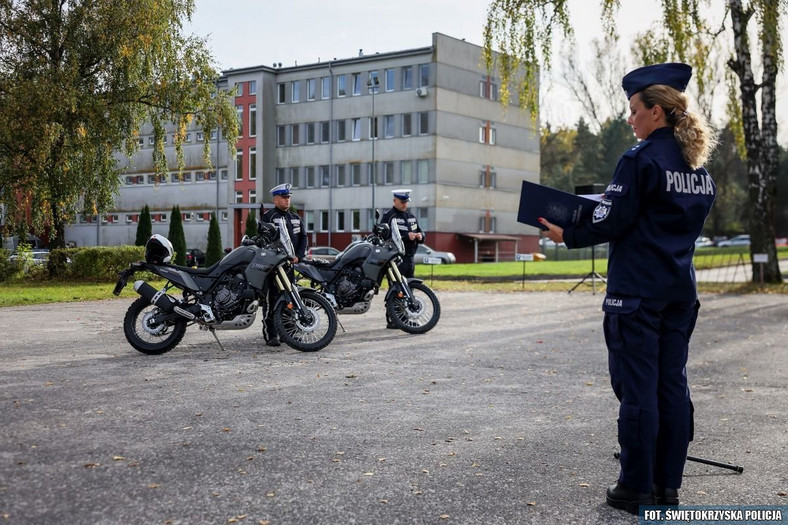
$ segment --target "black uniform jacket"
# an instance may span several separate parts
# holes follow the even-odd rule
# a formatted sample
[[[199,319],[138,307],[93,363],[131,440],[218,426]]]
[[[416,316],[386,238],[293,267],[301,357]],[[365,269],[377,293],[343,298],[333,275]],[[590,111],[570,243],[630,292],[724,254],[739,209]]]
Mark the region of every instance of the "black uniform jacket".
[[[612,181],[607,187],[602,200],[593,212],[593,221],[564,229],[564,240],[568,248],[584,247],[605,242],[610,242],[607,290],[608,294],[617,294],[668,301],[692,301],[697,297],[694,267],[692,263],[696,239],[700,234],[716,195],[716,186],[705,168],[692,169],[684,159],[671,127],[664,127],[654,130],[649,137],[624,153],[619,162]]]
[[[403,240],[407,256],[413,257],[419,244],[424,242],[426,238],[426,234],[421,229],[414,215],[406,211],[399,211],[397,208],[393,207],[380,218],[380,223],[390,225],[391,219],[394,218]],[[408,232],[422,233],[422,241],[413,240],[409,240]]]
[[[307,234],[305,226],[302,219],[295,213],[288,211],[282,211],[275,207],[263,213],[260,218],[261,222],[274,223],[274,219],[281,217],[285,219],[286,226],[297,257],[300,261],[304,259],[307,246]]]

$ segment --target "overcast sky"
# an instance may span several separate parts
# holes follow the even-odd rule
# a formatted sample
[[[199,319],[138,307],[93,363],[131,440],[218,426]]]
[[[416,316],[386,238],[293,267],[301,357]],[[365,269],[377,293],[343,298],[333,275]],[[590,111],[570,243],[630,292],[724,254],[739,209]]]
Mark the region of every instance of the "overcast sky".
[[[489,0],[344,0],[340,2],[321,0],[196,0],[196,11],[187,30],[207,38],[219,68],[226,69],[281,63],[285,66],[354,57],[363,49],[364,55],[430,46],[432,33],[438,32],[481,45]],[[583,110],[563,87],[560,72],[560,47],[556,47],[554,54],[554,72],[543,87],[542,119],[557,125],[575,125]],[[592,59],[589,42],[602,35],[598,0],[568,0],[582,64]],[[617,28],[622,37],[622,55],[631,61],[627,48],[635,33],[646,29],[659,5],[657,0],[622,0],[617,19]],[[782,144],[788,144],[788,120],[779,116],[786,113],[778,98],[778,119]],[[782,73],[780,88],[783,100],[788,97],[788,74]],[[624,109],[627,103],[622,92],[621,104]]]

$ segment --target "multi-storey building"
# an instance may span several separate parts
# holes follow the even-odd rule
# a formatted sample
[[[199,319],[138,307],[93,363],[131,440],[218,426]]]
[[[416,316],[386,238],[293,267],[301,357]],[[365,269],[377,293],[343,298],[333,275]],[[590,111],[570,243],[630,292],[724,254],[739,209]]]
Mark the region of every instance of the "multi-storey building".
[[[98,220],[85,217],[67,230],[67,239],[81,245],[134,243],[137,217],[145,203],[151,208],[155,232],[166,234],[171,207],[178,203],[183,215],[187,245],[205,248],[210,212],[217,213],[225,246],[239,244],[249,209],[268,205],[270,188],[285,181],[294,185],[292,203],[307,222],[310,245],[331,245],[342,250],[354,237],[370,231],[376,208],[383,212],[391,206],[392,188],[412,188],[411,209],[428,235],[427,243],[436,249],[454,251],[459,262],[513,259],[514,252],[536,248],[536,230],[516,222],[521,180],[539,181],[539,141],[530,115],[513,104],[500,104],[497,77],[486,74],[479,46],[436,33],[430,47],[348,58],[291,67],[259,66],[224,71],[220,87],[237,90],[236,102],[241,132],[235,159],[230,159],[224,137],[189,129],[185,142],[185,170],[182,181],[174,170],[168,177],[157,181],[152,166],[152,130],[142,130],[139,153],[129,162],[115,210]],[[205,140],[212,143],[211,169],[207,168],[202,154]],[[170,166],[177,166],[173,151],[168,151]]]

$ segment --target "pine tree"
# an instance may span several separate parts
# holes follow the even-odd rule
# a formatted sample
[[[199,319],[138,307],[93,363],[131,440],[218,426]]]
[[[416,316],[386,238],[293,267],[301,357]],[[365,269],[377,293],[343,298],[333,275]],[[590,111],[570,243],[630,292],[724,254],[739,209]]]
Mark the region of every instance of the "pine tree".
[[[137,246],[144,246],[152,234],[152,226],[150,210],[148,205],[146,203],[141,212],[138,221],[135,244]]]
[[[257,236],[258,230],[255,210],[253,209],[248,212],[245,224],[245,235],[251,238]]]
[[[208,233],[208,239],[206,253],[206,265],[208,268],[223,258],[222,242],[221,235],[217,219],[215,213],[212,213]]]
[[[179,206],[176,205],[172,208],[170,225],[168,234],[168,238],[172,245],[175,252],[175,258],[173,263],[177,265],[186,265],[186,244],[181,212]]]

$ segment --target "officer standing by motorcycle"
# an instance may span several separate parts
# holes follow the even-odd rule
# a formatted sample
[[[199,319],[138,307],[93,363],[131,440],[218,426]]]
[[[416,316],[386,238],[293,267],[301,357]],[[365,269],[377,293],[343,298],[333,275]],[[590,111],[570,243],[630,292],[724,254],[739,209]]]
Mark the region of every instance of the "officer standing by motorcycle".
[[[391,219],[395,219],[403,241],[405,249],[405,253],[402,258],[402,262],[398,266],[399,270],[405,278],[413,278],[415,269],[414,258],[418,245],[424,242],[426,235],[421,229],[414,215],[407,211],[411,190],[409,189],[398,189],[392,190],[393,196],[393,207],[384,214],[380,220],[380,224],[390,225]]]
[[[562,228],[540,218],[548,237],[555,242],[564,242],[571,249],[609,241],[608,285],[603,307],[605,314],[603,326],[607,346],[611,385],[619,401],[618,438],[621,448],[618,482],[607,489],[606,500],[609,505],[637,515],[640,505],[677,505],[689,440],[693,439],[692,409],[686,372],[689,341],[696,323],[699,305],[693,264],[694,242],[701,231],[716,195],[716,186],[703,165],[717,142],[702,116],[687,110],[688,101],[684,93],[693,69],[686,64],[672,63],[642,67],[627,74],[621,83],[629,103],[630,114],[627,120],[640,142],[624,153],[599,205],[594,210],[592,222]]]
[[[262,203],[259,223],[273,223],[278,218],[283,218],[295,252],[294,264],[304,258],[307,245],[307,233],[303,220],[295,213],[290,211],[291,193],[292,184],[286,183],[275,186],[271,191],[274,208],[264,212],[264,207]],[[273,287],[269,290],[268,303],[264,321],[263,334],[268,346],[279,346],[280,342],[276,333],[273,320],[273,307],[277,292]],[[291,281],[295,279],[292,269],[289,273]]]

